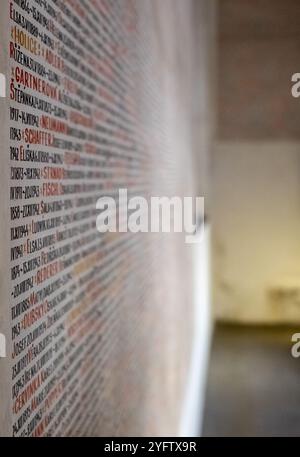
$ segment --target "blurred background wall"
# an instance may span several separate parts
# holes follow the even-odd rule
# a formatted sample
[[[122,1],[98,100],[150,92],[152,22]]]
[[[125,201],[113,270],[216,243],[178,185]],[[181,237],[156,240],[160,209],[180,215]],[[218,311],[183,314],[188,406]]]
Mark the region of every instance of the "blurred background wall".
[[[291,75],[299,70],[296,64],[299,59],[300,37],[300,2],[293,0],[220,0],[218,4],[218,47],[217,132],[213,155],[213,253],[214,311],[217,318],[228,321],[245,322],[300,322],[300,236],[300,155],[299,100],[291,97]]]

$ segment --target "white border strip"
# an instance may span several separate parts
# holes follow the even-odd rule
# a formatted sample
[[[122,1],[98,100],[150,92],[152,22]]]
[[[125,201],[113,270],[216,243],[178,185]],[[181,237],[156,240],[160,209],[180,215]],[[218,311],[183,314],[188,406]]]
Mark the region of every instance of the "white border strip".
[[[212,331],[212,325],[210,309],[210,228],[205,225],[204,235],[204,239],[193,246],[194,250],[194,300],[195,304],[194,315],[194,338],[185,396],[179,431],[179,436],[194,437],[201,435],[205,396],[206,383],[208,363]]]

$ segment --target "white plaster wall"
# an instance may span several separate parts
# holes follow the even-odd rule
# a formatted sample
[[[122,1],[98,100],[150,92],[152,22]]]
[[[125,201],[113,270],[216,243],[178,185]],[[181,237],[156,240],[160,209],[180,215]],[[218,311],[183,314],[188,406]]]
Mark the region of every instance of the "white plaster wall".
[[[284,300],[274,303],[268,294],[271,288],[300,289],[300,168],[300,142],[272,142],[266,141],[238,142],[222,141],[215,145],[213,165],[213,226],[212,237],[213,241],[214,303],[214,313],[217,318],[230,321],[253,322],[300,322],[300,302],[295,293],[291,295],[291,300]]]
[[[197,234],[198,243],[190,245],[193,250],[194,264],[194,315],[193,346],[187,378],[186,388],[180,424],[179,435],[184,436],[195,437],[201,434],[203,422],[203,416],[205,404],[205,395],[208,366],[213,324],[212,326],[210,287],[210,258],[211,234],[210,227],[206,226],[204,230],[204,236]]]

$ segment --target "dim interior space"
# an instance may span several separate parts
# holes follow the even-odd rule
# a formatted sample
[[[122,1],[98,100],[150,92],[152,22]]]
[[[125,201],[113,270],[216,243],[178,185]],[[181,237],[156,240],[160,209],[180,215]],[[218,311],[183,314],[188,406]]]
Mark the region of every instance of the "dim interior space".
[[[300,0],[290,0],[1,0],[0,26],[0,436],[27,437],[213,437],[300,436]]]
[[[217,5],[216,61],[217,65],[216,98],[216,128],[212,146],[211,163],[211,211],[210,215],[211,245],[211,298],[213,322],[212,338],[205,392],[205,403],[202,430],[202,436],[299,436],[300,416],[298,407],[300,367],[296,345],[299,337],[300,313],[300,240],[299,236],[300,222],[300,106],[297,98],[292,96],[294,74],[299,67],[298,51],[300,44],[300,3],[293,0],[220,0]]]

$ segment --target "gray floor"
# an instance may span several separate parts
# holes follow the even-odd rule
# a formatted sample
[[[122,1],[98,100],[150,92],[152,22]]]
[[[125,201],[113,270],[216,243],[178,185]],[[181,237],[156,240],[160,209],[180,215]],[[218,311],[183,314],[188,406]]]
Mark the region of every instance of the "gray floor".
[[[245,327],[218,325],[215,331],[211,356],[207,388],[203,435],[208,436],[300,436],[300,358],[294,359],[291,355],[291,334],[300,332],[300,328]]]

